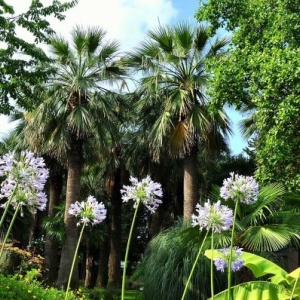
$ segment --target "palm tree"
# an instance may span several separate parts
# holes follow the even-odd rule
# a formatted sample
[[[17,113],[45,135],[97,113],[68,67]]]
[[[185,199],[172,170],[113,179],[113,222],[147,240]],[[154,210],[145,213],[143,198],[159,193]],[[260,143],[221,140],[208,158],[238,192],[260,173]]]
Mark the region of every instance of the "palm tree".
[[[77,243],[78,235],[76,224],[76,219],[68,214],[69,206],[76,201],[80,201],[81,172],[87,155],[84,151],[84,147],[87,143],[91,143],[93,151],[99,151],[101,145],[105,145],[108,135],[112,141],[117,133],[114,120],[116,111],[118,94],[110,90],[116,82],[123,82],[124,70],[118,63],[118,56],[119,44],[115,41],[105,41],[106,32],[100,28],[92,28],[84,29],[76,26],[71,33],[72,43],[59,36],[55,36],[50,39],[50,49],[53,56],[54,63],[53,67],[55,71],[48,82],[48,89],[43,102],[35,111],[33,126],[43,132],[44,138],[47,142],[48,151],[53,156],[66,163],[67,172],[66,195],[66,205],[64,219],[64,224],[66,237],[63,243],[58,277],[56,285],[60,288],[66,285],[71,267],[72,257]],[[72,285],[76,286],[78,282],[78,271],[76,267],[72,279]]]
[[[140,114],[142,126],[147,129],[147,133],[153,156],[158,159],[162,148],[167,145],[171,154],[184,159],[184,218],[190,218],[198,198],[197,170],[198,166],[197,158],[200,147],[210,147],[212,141],[220,140],[224,146],[224,137],[229,133],[229,123],[226,114],[221,110],[210,111],[208,101],[204,94],[208,83],[209,75],[206,69],[208,59],[217,59],[223,52],[224,47],[228,42],[228,38],[212,39],[206,26],[200,25],[194,27],[184,23],[180,23],[172,27],[162,26],[148,32],[148,39],[142,42],[139,47],[128,53],[125,61],[137,74],[141,73],[140,87],[136,90],[136,94],[138,99],[137,106],[141,108]]]

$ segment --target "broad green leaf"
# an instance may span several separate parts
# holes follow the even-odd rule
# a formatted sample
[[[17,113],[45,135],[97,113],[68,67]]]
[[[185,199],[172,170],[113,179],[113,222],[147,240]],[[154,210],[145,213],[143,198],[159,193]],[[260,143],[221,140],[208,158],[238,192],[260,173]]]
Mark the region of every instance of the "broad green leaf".
[[[294,296],[299,296],[300,294],[300,267],[299,267],[287,275],[286,278],[289,285],[290,285],[291,291],[295,288],[294,292]]]
[[[257,255],[248,252],[242,251],[242,258],[244,261],[244,266],[250,269],[255,277],[256,278],[258,278],[267,275],[275,275],[271,277],[270,278],[273,284],[279,284],[286,280],[286,277],[288,273],[283,269],[271,261]],[[210,259],[214,258],[214,259],[222,256],[221,253],[216,250],[207,250],[204,255]]]
[[[283,286],[264,281],[255,281],[253,282],[248,282],[235,286],[231,288],[232,299],[237,300],[285,300],[290,298],[289,294]],[[227,290],[226,290],[214,296],[214,300],[222,300],[227,299],[226,294],[227,296]],[[212,298],[208,299],[211,300]]]

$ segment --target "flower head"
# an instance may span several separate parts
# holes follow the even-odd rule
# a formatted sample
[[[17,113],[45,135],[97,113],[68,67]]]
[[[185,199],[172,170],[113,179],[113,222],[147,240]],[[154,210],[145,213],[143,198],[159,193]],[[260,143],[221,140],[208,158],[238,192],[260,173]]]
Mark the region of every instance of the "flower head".
[[[233,221],[233,213],[231,209],[224,205],[221,205],[221,201],[211,204],[209,199],[202,207],[199,203],[196,206],[196,211],[199,215],[192,215],[192,225],[195,226],[199,225],[200,229],[206,228],[207,230],[211,229],[214,232],[218,233],[222,231],[228,230],[232,225]]]
[[[230,248],[223,248],[225,249],[221,249],[217,250],[222,254],[222,257],[220,257],[214,260],[214,264],[215,264],[217,270],[224,272],[225,268],[228,267],[229,260],[230,256]],[[241,269],[245,261],[241,259],[242,252],[242,248],[234,247],[232,250],[232,254],[231,267],[232,271],[237,271]]]
[[[45,165],[43,158],[34,156],[34,153],[27,151],[22,151],[19,157],[14,153],[10,152],[2,157],[0,159],[0,176],[5,177],[5,180],[1,183],[0,198],[11,198],[10,202],[15,209],[19,203],[22,206],[27,206],[32,213],[36,213],[37,209],[45,211],[47,199],[46,194],[43,192],[44,186],[49,175],[49,172]],[[7,201],[2,207],[7,205]]]
[[[70,215],[81,218],[80,219],[80,220],[77,224],[78,227],[81,223],[87,224],[88,223],[92,223],[90,224],[95,225],[100,223],[106,218],[106,214],[107,210],[106,210],[104,205],[101,201],[101,203],[97,202],[96,198],[92,196],[88,196],[87,201],[85,201],[81,202],[77,201],[73,204],[71,204],[68,211]]]
[[[150,211],[152,213],[156,212],[155,211],[162,202],[159,198],[162,198],[162,194],[163,196],[161,185],[151,180],[150,175],[140,181],[136,178],[131,176],[130,180],[132,184],[131,186],[126,186],[124,185],[121,191],[123,202],[127,202],[130,200],[134,200],[134,207],[141,201]]]
[[[228,178],[223,181],[223,185],[221,188],[220,193],[221,197],[226,200],[231,199],[235,201],[238,200],[242,203],[248,204],[249,205],[254,203],[258,200],[259,187],[257,183],[253,177],[247,176],[238,175],[230,172],[231,177]]]

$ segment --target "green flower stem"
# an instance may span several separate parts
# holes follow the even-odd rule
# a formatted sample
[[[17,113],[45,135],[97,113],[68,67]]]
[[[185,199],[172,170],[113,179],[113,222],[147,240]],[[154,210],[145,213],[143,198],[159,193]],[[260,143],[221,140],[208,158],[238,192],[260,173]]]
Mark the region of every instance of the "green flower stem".
[[[212,230],[211,239],[211,248],[212,252],[211,265],[211,271],[210,269],[211,273],[210,275],[211,285],[211,300],[215,299],[214,298],[214,267],[213,258],[214,242],[214,233]]]
[[[300,276],[299,272],[297,278],[295,281],[291,295],[290,300],[292,300],[294,295],[295,290],[299,279],[299,274]]]
[[[12,193],[5,206],[5,209],[1,217],[0,224],[0,230],[2,226],[7,213],[10,205],[12,201],[14,195],[16,191],[18,186],[18,181]]]
[[[199,249],[197,256],[195,260],[192,268],[187,281],[185,285],[185,287],[181,300],[184,300],[187,292],[188,288],[190,282],[196,266],[203,248],[205,241],[208,235],[209,229],[207,229],[205,236]]]
[[[20,209],[21,205],[19,202],[15,210],[13,217],[11,221],[8,229],[4,239],[2,245],[0,253],[0,260],[1,260],[5,245],[7,241],[8,237],[10,233],[15,220],[18,213]]]
[[[72,264],[71,269],[69,276],[66,292],[65,296],[65,300],[67,300],[69,295],[69,289],[74,268],[77,257],[78,252],[80,243],[82,238],[84,229],[86,225],[86,223],[84,222],[81,230],[74,255]]]
[[[135,223],[138,210],[141,200],[137,201],[137,202],[133,218],[130,230],[126,248],[124,264],[122,280],[122,285],[121,300],[124,300],[125,298],[125,293],[126,275],[127,261],[128,259],[129,249],[132,236],[134,225]]]
[[[229,250],[230,252],[228,264],[228,281],[227,298],[229,300],[231,300],[231,294],[230,289],[231,291],[232,277],[232,253],[234,238],[235,228],[237,211],[239,200],[240,199],[237,199],[235,205],[233,220],[232,230],[231,235],[230,250]]]

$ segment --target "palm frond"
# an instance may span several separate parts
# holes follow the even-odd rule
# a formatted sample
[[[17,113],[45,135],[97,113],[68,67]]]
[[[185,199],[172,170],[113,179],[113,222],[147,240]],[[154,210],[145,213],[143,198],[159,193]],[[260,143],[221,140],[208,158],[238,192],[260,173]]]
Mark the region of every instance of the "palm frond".
[[[243,246],[252,251],[263,251],[261,252],[267,251],[274,252],[286,247],[290,244],[292,240],[296,237],[294,232],[289,230],[285,225],[279,225],[274,225],[254,226],[248,227],[242,235],[241,237]]]
[[[159,26],[158,28],[153,30],[149,30],[148,34],[150,38],[158,44],[157,46],[167,53],[173,53],[174,43],[172,36],[170,28],[167,26]]]
[[[271,184],[260,188],[258,200],[255,204],[251,206],[250,212],[244,217],[242,221],[245,226],[252,225],[263,224],[268,216],[271,215],[279,209],[283,203],[281,198],[284,194],[285,190],[282,184]]]

